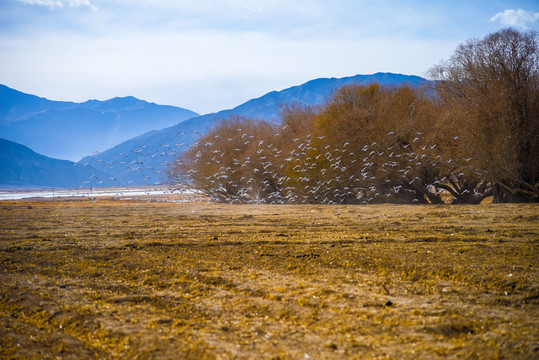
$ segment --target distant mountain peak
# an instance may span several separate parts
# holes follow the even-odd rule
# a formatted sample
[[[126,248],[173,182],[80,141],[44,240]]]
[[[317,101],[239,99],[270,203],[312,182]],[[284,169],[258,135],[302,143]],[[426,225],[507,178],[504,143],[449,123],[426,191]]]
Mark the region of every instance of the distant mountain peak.
[[[5,86],[0,86],[0,134],[4,138],[30,147],[39,153],[56,158],[78,160],[84,156],[95,151],[102,151],[145,132],[170,126],[192,117],[199,116],[196,112],[172,106],[149,103],[131,96],[117,97],[103,101],[91,100],[81,103],[53,101],[20,92]]]
[[[395,86],[405,83],[414,86],[427,82],[427,80],[418,76],[379,72],[374,74],[366,75],[356,75],[348,77],[338,78],[319,78],[308,81],[300,85],[293,86],[279,91],[272,91],[258,98],[253,99],[231,110],[235,114],[240,114],[268,120],[277,120],[279,110],[282,105],[294,103],[309,105],[321,105],[332,95],[334,91],[345,85],[378,83],[383,86]]]
[[[108,176],[100,170],[82,166],[76,166],[77,164],[67,160],[60,160],[41,155],[32,150],[24,145],[0,138],[0,182],[0,186],[6,188],[19,188],[23,187],[27,188],[64,187],[74,188],[101,185],[112,185],[111,181],[108,181]]]
[[[139,99],[133,96],[127,96],[123,97],[115,97],[108,100],[103,101],[109,103],[113,103],[119,105],[126,105],[128,106],[134,104],[143,103],[147,104],[148,102]]]

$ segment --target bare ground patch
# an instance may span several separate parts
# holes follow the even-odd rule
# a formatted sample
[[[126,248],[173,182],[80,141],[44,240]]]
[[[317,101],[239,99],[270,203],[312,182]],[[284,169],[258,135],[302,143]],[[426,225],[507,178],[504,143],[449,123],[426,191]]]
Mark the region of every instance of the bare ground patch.
[[[171,204],[110,201],[86,202],[0,202],[0,358],[33,358],[248,359],[437,358],[472,359],[495,358],[533,359],[539,357],[539,282],[537,268],[539,233],[537,205],[421,206],[387,205],[359,206],[292,206]]]

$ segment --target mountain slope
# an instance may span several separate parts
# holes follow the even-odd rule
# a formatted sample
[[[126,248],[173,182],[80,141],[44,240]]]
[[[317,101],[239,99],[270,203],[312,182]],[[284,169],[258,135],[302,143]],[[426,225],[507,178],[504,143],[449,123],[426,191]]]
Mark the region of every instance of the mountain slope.
[[[281,91],[273,91],[263,96],[249,101],[233,109],[232,113],[239,114],[249,117],[255,117],[266,120],[276,120],[278,117],[278,111],[282,105],[296,103],[306,105],[322,105],[331,94],[336,90],[346,85],[355,84],[362,84],[366,85],[374,83],[378,83],[382,86],[398,86],[402,84],[406,84],[416,86],[427,82],[427,80],[418,76],[387,73],[378,73],[370,75],[359,75],[341,78],[322,78],[309,81],[301,85],[288,88]]]
[[[420,77],[388,73],[378,73],[371,75],[360,75],[338,79],[318,79],[280,91],[273,91],[263,96],[249,101],[235,108],[188,119],[173,126],[156,131],[152,131],[136,137],[118,145],[102,153],[86,157],[81,162],[87,162],[100,169],[111,172],[118,181],[118,185],[131,184],[155,184],[166,181],[164,171],[169,163],[173,162],[175,157],[183,152],[218,121],[234,115],[238,115],[270,121],[278,121],[280,106],[295,103],[305,105],[321,105],[337,89],[345,85],[360,83],[364,84],[379,83],[384,86],[394,86],[405,84],[416,86],[428,81]]]
[[[158,105],[131,97],[115,98],[105,101],[91,100],[81,103],[53,101],[20,92],[2,85],[0,89],[0,135],[4,138],[30,147],[39,153],[56,158],[76,160],[94,152],[107,149],[147,131],[164,128],[198,115],[192,111],[172,106]]]
[[[70,161],[54,159],[38,154],[25,146],[5,139],[0,139],[0,186],[6,188],[22,187],[29,188],[62,187],[76,188],[81,187],[110,185],[112,182],[103,172],[88,166],[80,165]]]
[[[19,120],[23,120],[29,115],[48,110],[55,110],[63,108],[67,108],[76,105],[72,102],[53,101],[33,95],[23,93],[0,84],[0,126],[3,127]]]

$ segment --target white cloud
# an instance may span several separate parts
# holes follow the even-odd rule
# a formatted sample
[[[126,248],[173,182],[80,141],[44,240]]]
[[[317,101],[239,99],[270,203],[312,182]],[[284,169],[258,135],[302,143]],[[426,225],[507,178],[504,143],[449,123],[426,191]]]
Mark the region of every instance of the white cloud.
[[[110,0],[102,5],[100,10],[106,11],[120,12],[129,19],[134,21],[126,25],[143,23],[157,29],[171,28],[182,30],[213,30],[239,32],[251,32],[256,31],[278,33],[289,35],[289,31],[308,26],[316,23],[321,27],[329,21],[333,24],[334,20],[328,6],[323,4],[323,0],[196,0],[147,0],[143,1],[123,0]],[[118,21],[122,24],[123,20],[118,17]],[[326,26],[330,28],[334,26]]]
[[[499,21],[504,25],[518,27],[526,29],[538,20],[539,20],[539,12],[526,11],[522,9],[508,9],[503,12],[498,13],[489,20],[494,21]]]
[[[31,5],[47,6],[51,8],[58,7],[70,6],[74,7],[81,6],[85,6],[89,7],[92,11],[96,11],[99,9],[89,1],[91,0],[17,0],[20,2]]]

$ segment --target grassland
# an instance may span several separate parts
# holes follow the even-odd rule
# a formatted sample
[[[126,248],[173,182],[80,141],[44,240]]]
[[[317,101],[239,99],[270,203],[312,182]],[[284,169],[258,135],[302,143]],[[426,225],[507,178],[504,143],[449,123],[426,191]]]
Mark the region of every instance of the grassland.
[[[144,359],[401,359],[535,359],[539,357],[539,218],[537,205],[415,206],[376,205],[362,206],[307,206],[219,205],[120,202],[120,201],[0,202],[0,358],[23,359],[139,358]]]

